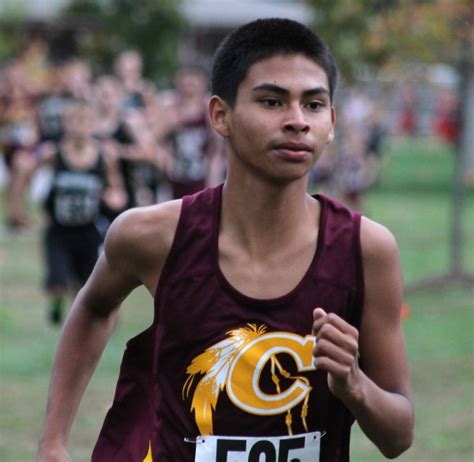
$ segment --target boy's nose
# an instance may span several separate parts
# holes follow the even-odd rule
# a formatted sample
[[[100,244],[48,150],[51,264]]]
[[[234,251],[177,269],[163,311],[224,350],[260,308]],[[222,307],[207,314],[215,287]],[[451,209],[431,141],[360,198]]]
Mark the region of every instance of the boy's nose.
[[[307,132],[310,127],[304,116],[303,110],[299,107],[293,107],[288,109],[288,115],[284,123],[283,127],[285,131],[297,133],[302,132]]]

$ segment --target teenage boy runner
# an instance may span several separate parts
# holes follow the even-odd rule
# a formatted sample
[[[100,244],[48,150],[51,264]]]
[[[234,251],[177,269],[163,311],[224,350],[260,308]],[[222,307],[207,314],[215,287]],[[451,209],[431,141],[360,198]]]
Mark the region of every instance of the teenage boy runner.
[[[216,53],[212,74],[212,95],[209,105],[210,120],[214,128],[228,143],[228,170],[225,185],[177,200],[124,213],[110,228],[102,255],[89,280],[78,296],[63,331],[56,356],[38,461],[68,461],[67,448],[70,427],[84,390],[109,338],[122,300],[136,287],[143,284],[154,298],[155,316],[152,326],[128,343],[113,405],[107,416],[91,460],[96,461],[231,461],[288,460],[336,462],[349,460],[350,427],[354,419],[385,456],[394,458],[410,446],[413,438],[413,414],[404,341],[400,325],[402,282],[395,238],[384,228],[324,196],[310,197],[306,191],[309,173],[325,146],[333,140],[335,112],[331,106],[337,73],[329,49],[306,27],[289,20],[269,19],[249,23],[230,34]]]
[[[12,217],[21,217],[24,213],[24,198],[27,187],[34,172],[41,166],[50,165],[52,172],[52,179],[49,191],[44,204],[46,219],[46,228],[43,235],[43,251],[45,259],[45,286],[50,302],[48,314],[49,321],[56,325],[62,322],[66,293],[71,289],[76,289],[84,285],[91,273],[97,260],[102,240],[96,225],[99,217],[101,200],[105,200],[110,207],[120,207],[125,200],[121,181],[113,152],[93,137],[94,110],[90,103],[80,100],[72,100],[65,105],[63,139],[57,143],[44,143],[39,149],[36,157],[29,159],[17,159],[13,167],[10,207]]]

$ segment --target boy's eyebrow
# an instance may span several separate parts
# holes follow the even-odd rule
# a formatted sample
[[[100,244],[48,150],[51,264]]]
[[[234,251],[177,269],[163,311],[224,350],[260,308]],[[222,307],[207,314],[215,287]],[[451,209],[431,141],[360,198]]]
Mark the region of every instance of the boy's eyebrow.
[[[275,93],[282,95],[288,95],[290,92],[286,89],[277,85],[268,83],[264,83],[254,87],[252,90],[254,92],[263,91],[267,91]]]
[[[328,96],[328,98],[330,94],[329,90],[324,87],[316,87],[311,89],[303,91],[303,96],[307,97],[312,96]]]
[[[252,90],[254,92],[263,91],[267,91],[282,95],[283,96],[287,95],[291,92],[284,88],[274,84],[268,83],[264,83],[254,87]],[[303,91],[303,96],[305,97],[314,96],[329,95],[329,91],[324,87],[320,86]]]

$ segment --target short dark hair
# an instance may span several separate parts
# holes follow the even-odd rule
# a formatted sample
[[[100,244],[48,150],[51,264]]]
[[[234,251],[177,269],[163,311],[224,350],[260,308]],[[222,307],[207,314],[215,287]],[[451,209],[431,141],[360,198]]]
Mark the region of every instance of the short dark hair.
[[[214,56],[211,75],[211,87],[212,93],[220,97],[233,107],[235,103],[238,87],[245,78],[249,69],[253,64],[278,54],[302,54],[317,63],[325,71],[328,80],[330,96],[332,101],[337,81],[337,69],[331,52],[327,45],[314,33],[301,23],[288,19],[270,18],[256,20],[242,26],[229,33],[218,48]]]

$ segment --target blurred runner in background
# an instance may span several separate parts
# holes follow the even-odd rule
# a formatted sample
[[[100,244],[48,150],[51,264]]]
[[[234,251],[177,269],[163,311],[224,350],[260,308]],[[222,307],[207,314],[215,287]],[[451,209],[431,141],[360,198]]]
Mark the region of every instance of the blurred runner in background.
[[[26,189],[33,173],[41,166],[47,164],[53,169],[52,184],[44,205],[47,219],[47,224],[43,239],[45,263],[45,287],[50,298],[49,319],[54,325],[62,321],[65,295],[68,289],[77,289],[85,283],[95,265],[102,240],[95,223],[99,217],[101,200],[105,201],[111,208],[121,208],[125,199],[121,186],[120,178],[116,165],[116,155],[107,144],[98,142],[93,136],[93,129],[95,118],[94,108],[88,102],[75,100],[67,103],[64,114],[64,135],[60,143],[46,143],[41,145],[35,158],[18,158],[13,166],[15,180],[12,185],[12,191],[10,207],[12,217],[19,222],[23,222],[23,201]]]
[[[37,121],[37,106],[39,95],[31,84],[20,60],[12,59],[3,67],[0,83],[0,151],[4,154],[5,163],[11,174],[11,167],[17,159],[22,157],[31,158],[35,155],[35,149],[40,137]],[[6,216],[7,225],[13,228],[22,228],[28,225],[27,216]],[[7,189],[7,201],[12,192],[11,187]]]
[[[177,72],[175,78],[175,91],[168,91],[161,95],[161,100],[167,115],[165,140],[168,146],[168,158],[165,166],[172,189],[172,197],[176,199],[199,191],[211,184],[216,185],[222,180],[224,167],[223,144],[209,124],[207,108],[207,102],[209,97],[207,73],[200,66],[190,66],[181,67]]]

